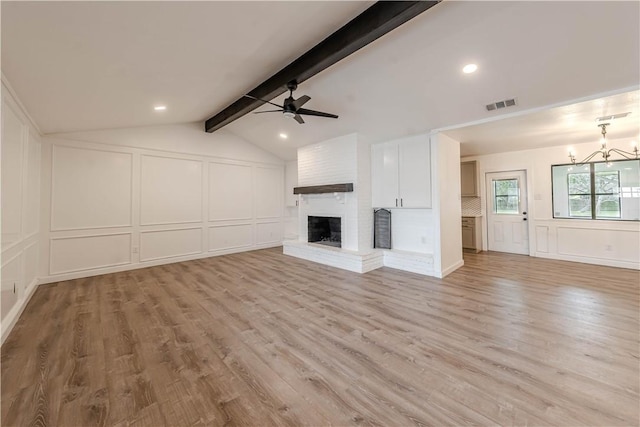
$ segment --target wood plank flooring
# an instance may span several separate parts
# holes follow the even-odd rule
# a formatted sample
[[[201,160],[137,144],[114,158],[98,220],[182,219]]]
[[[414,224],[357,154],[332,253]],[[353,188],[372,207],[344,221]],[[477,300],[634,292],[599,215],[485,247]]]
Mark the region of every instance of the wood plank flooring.
[[[506,425],[639,426],[639,272],[496,253],[465,254],[466,266],[442,280],[385,268],[361,275],[288,257],[278,248],[192,261],[40,286],[1,350],[2,425],[80,426],[101,425],[179,426],[198,425],[295,426],[347,425],[382,426]]]

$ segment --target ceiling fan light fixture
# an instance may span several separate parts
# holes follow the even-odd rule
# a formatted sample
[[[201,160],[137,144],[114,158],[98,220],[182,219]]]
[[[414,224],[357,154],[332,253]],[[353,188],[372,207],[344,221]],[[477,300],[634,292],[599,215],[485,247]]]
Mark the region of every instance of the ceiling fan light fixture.
[[[290,111],[283,111],[283,115],[288,118],[293,118],[295,115],[295,113]]]

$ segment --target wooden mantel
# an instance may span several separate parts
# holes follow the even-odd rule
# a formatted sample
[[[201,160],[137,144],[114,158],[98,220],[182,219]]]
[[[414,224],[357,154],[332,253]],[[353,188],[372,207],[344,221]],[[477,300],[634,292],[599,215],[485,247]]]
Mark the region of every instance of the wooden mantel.
[[[348,192],[353,192],[353,183],[344,183],[342,184],[319,185],[315,186],[294,187],[293,192],[295,194],[320,194],[325,193]]]

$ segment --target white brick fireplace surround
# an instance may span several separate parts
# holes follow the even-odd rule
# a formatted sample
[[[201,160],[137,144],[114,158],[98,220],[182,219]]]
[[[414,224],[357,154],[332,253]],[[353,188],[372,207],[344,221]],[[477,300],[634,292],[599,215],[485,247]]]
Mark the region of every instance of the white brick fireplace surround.
[[[373,270],[383,265],[383,251],[372,250],[372,223],[370,165],[370,146],[359,140],[357,134],[348,135],[298,149],[298,186],[308,186],[353,183],[354,191],[343,193],[309,194],[300,196],[299,213],[299,241],[285,241],[283,246],[285,254],[361,273]],[[335,248],[312,243],[308,243],[307,216],[328,216],[341,218],[341,228],[342,248]]]

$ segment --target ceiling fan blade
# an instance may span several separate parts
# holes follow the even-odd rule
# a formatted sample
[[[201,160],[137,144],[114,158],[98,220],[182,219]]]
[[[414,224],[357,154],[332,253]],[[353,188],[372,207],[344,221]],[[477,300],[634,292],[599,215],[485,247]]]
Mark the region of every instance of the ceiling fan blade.
[[[318,111],[301,108],[296,110],[297,115],[298,114],[305,115],[317,116],[331,118],[338,118],[338,116],[333,114]]]
[[[253,114],[269,113],[274,112],[282,112],[282,110],[267,110],[263,111],[253,112]]]
[[[291,104],[296,110],[298,109],[312,98],[308,97],[310,96],[304,95],[302,96],[296,100],[294,100]]]
[[[301,116],[297,114],[293,117],[299,124],[303,124],[305,123]]]
[[[280,108],[284,108],[284,107],[269,101],[264,100],[259,98],[253,97],[255,96],[247,95],[246,94],[243,96],[256,100],[266,103],[267,103]]]

